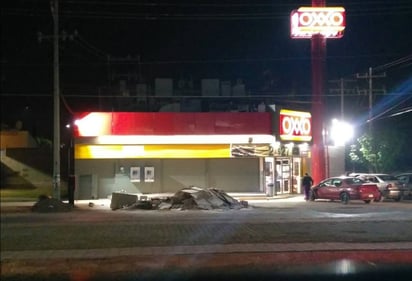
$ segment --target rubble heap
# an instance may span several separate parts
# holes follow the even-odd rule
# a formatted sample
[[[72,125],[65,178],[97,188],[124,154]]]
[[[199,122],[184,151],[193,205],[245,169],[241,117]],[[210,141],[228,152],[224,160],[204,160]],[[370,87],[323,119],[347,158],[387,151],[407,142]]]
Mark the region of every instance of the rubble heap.
[[[35,212],[40,212],[44,213],[51,212],[66,212],[71,211],[72,207],[70,204],[67,204],[59,200],[45,196],[39,196],[38,200],[32,207],[32,211]]]
[[[201,210],[224,209],[239,209],[248,207],[247,201],[239,201],[230,196],[223,191],[213,188],[201,188],[192,186],[194,187],[184,188],[177,192],[173,196],[164,199],[154,198],[147,200],[139,200],[132,204],[123,204],[126,201],[117,199],[116,200],[116,204],[111,204],[116,206],[120,205],[127,209],[153,209],[168,210],[172,209],[187,210],[191,210],[196,209]],[[124,201],[124,202],[117,202],[118,201]],[[112,209],[117,209],[117,207]]]
[[[240,209],[246,206],[230,196],[223,191],[214,188],[210,188],[188,187],[190,188],[185,188],[175,193],[175,194],[171,199],[171,208],[178,208],[183,210],[190,209],[201,209],[205,210],[218,209]]]

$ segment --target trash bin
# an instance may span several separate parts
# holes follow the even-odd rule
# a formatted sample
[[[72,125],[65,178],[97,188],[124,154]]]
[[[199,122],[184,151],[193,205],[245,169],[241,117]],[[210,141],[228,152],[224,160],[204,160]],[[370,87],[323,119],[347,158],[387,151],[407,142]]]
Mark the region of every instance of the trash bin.
[[[268,197],[273,197],[274,195],[274,185],[275,184],[271,183],[267,185],[268,193]]]

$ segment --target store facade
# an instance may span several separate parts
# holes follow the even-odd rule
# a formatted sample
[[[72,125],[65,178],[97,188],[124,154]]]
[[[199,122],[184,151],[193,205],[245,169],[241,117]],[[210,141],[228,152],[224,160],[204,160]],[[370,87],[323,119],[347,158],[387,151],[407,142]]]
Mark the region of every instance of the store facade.
[[[301,181],[302,175],[306,172],[310,173],[310,143],[312,139],[311,124],[312,121],[310,112],[297,111],[288,109],[281,109],[275,111],[273,124],[274,134],[277,140],[274,145],[273,156],[265,158],[265,170],[266,192],[269,196],[273,196],[283,194],[299,194],[303,192],[301,185]]]
[[[191,186],[219,188],[228,192],[264,192],[263,156],[269,156],[275,139],[272,133],[271,115],[267,113],[168,113],[164,112],[148,113],[114,112],[91,112],[78,117],[76,124],[74,155],[75,160],[76,188],[75,197],[79,199],[96,198],[106,198],[114,192],[121,191],[140,194],[155,193],[173,193],[185,187]]]
[[[301,151],[298,156],[292,152],[297,150],[277,137],[283,137],[275,133],[281,116],[272,112],[239,112],[177,113],[157,112],[153,113],[131,112],[92,112],[76,115],[74,138],[74,161],[76,180],[75,199],[88,199],[107,198],[114,192],[122,192],[141,194],[173,193],[187,186],[214,187],[228,192],[265,194],[272,196],[276,193],[299,193],[299,183],[293,184],[293,180],[301,176],[303,163]],[[278,190],[270,189],[271,183],[277,183]]]

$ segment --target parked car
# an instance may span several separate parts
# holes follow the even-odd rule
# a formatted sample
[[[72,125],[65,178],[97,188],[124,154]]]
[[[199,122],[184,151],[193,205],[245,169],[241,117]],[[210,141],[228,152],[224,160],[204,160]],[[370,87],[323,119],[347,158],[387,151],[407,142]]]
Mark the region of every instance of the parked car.
[[[395,176],[401,183],[403,186],[403,192],[404,198],[407,197],[412,198],[412,173],[403,173]]]
[[[317,185],[311,187],[310,198],[311,201],[318,199],[340,200],[342,203],[347,204],[351,200],[362,200],[366,203],[370,203],[372,201],[381,201],[381,194],[379,190],[377,185],[373,183],[368,183],[359,178],[355,177],[345,176],[340,177],[333,177],[326,179],[322,181]]]
[[[396,201],[400,201],[403,196],[403,186],[400,182],[395,176],[387,174],[360,174],[356,176],[367,182],[376,183],[382,195],[382,199],[392,199]]]

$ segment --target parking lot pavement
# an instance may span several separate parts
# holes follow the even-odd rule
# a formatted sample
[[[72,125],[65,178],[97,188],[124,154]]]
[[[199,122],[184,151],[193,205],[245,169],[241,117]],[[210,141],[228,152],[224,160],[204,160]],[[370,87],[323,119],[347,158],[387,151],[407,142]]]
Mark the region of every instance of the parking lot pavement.
[[[369,264],[388,263],[396,263],[412,265],[412,236],[410,241],[369,243],[364,241],[357,243],[329,242],[275,243],[271,242],[249,243],[240,243],[181,245],[158,245],[122,247],[112,246],[108,241],[105,247],[95,248],[74,248],[62,249],[49,247],[45,250],[24,249],[20,250],[1,250],[1,270],[2,278],[6,276],[19,277],[18,273],[26,277],[37,275],[40,279],[51,274],[68,274],[70,280],[79,280],[79,275],[93,276],[100,273],[99,278],[81,280],[100,280],[101,274],[116,272],[158,270],[163,271],[168,268],[182,268],[187,271],[199,268],[215,268],[252,267],[266,265],[270,268],[287,266],[291,264],[314,264],[318,265],[323,262],[340,261],[361,261]],[[76,211],[84,212],[86,218],[95,211],[105,217],[106,212],[120,216],[124,213],[130,214],[130,212],[115,212],[110,209],[110,200],[106,199],[99,200],[80,200],[75,202]],[[276,202],[304,202],[302,195],[272,199],[253,198],[249,203],[258,205],[277,206]],[[2,203],[2,208],[24,208],[27,212],[35,202]],[[163,228],[165,233],[170,233],[170,225],[163,220],[164,224]],[[182,229],[192,229],[192,225],[184,225]],[[61,227],[65,229],[64,222],[57,222]],[[339,210],[344,205],[336,204]],[[2,229],[2,244],[5,231]],[[56,222],[51,223],[57,230]],[[42,221],[39,225],[49,225]],[[123,228],[124,222],[117,225]],[[69,224],[76,225],[77,220]],[[271,222],[274,226],[278,222]],[[111,229],[115,230],[116,224]],[[312,204],[306,202],[302,204]]]
[[[288,194],[275,196],[271,197],[267,197],[262,194],[246,193],[232,193],[228,195],[240,201],[242,200],[259,204],[265,204],[270,205],[271,203],[284,201],[293,202],[303,201],[303,195],[299,194]],[[74,204],[77,209],[81,210],[88,209],[92,208],[96,210],[109,210],[111,201],[110,199],[90,199],[88,200],[75,200]],[[16,199],[13,199],[9,201],[2,201],[0,204],[1,210],[4,212],[27,211],[33,206],[36,202],[32,200],[28,200],[20,201]],[[153,194],[148,196],[148,198],[153,197],[161,197],[170,196],[170,194]],[[64,203],[68,203],[68,201],[63,201]]]
[[[378,251],[395,250],[412,251],[412,241],[402,237],[402,242],[383,242],[365,243],[366,239],[361,239],[356,243],[329,242],[321,243],[307,242],[307,238],[300,243],[289,243],[285,241],[281,243],[265,242],[261,238],[259,243],[242,243],[248,241],[239,237],[239,243],[210,244],[188,245],[168,245],[164,243],[157,244],[153,242],[141,247],[123,247],[109,246],[97,249],[82,248],[74,249],[59,249],[49,248],[49,250],[17,250],[1,251],[1,260],[16,260],[35,259],[40,256],[44,259],[52,259],[71,258],[75,259],[90,258],[99,258],[121,256],[183,255],[192,254],[199,254],[258,253],[304,252],[339,251]],[[124,225],[125,221],[116,227],[117,219],[124,215],[129,219],[135,218],[128,216],[134,212],[120,211],[111,211],[110,206],[110,200],[106,199],[98,200],[83,200],[75,202],[75,208],[80,212],[84,211],[85,215],[81,216],[81,220],[76,220],[77,215],[65,220],[70,227],[80,222],[98,223],[100,229],[113,232],[114,228],[127,230],[128,228]],[[226,216],[212,216],[206,210],[199,215],[208,215],[201,220],[197,212],[185,213],[185,224],[181,225],[176,233],[185,233],[193,228],[189,225],[198,225],[205,235],[213,235],[214,227],[207,227],[207,224],[217,225],[221,223],[227,223]],[[260,227],[260,231],[266,231],[266,235],[275,237],[271,230],[272,225],[275,226],[279,222],[270,220],[273,216],[270,212],[262,212],[259,216],[253,217],[247,222]],[[171,236],[176,232],[171,231],[170,218],[159,220],[160,212],[155,212],[156,217],[150,217],[145,219],[146,224],[152,218],[156,218],[155,223],[160,224],[155,228]],[[234,229],[247,235],[253,235],[254,231],[240,222],[246,222],[244,216],[240,215],[236,217],[230,216]],[[295,223],[296,216],[292,215],[288,222],[294,223],[295,234],[297,238],[303,230],[310,226],[311,232],[313,225],[306,221],[307,227]],[[347,222],[343,222],[335,229],[340,229],[345,233],[356,226],[362,232],[359,223],[351,225]],[[102,218],[106,217],[105,212],[116,215],[109,220],[113,222],[113,227],[102,228]],[[279,202],[303,202],[303,195],[284,198],[278,198]],[[276,204],[274,200],[258,200],[251,200],[251,204]],[[48,221],[51,227],[58,228],[63,222],[58,218]],[[23,206],[28,207],[32,206],[33,202],[24,202],[19,204],[9,202],[8,206]],[[282,225],[277,226],[280,232],[287,231],[285,216]],[[45,225],[44,216],[40,216],[39,226]],[[179,212],[174,220],[177,224],[183,213]],[[99,235],[99,232],[89,230],[91,235]],[[101,210],[103,212],[98,219],[92,214],[99,214]],[[387,237],[386,232],[381,231],[381,237]],[[14,231],[18,231],[12,227],[7,232]],[[147,214],[139,211],[139,215]],[[335,212],[342,209],[334,208]],[[172,217],[175,214],[167,212]],[[293,212],[287,208],[286,212]],[[292,214],[299,214],[298,210]],[[28,219],[36,226],[32,219]],[[207,239],[203,241],[217,241]],[[2,235],[6,233],[3,228]],[[304,206],[310,203],[304,202]],[[341,204],[335,204],[340,208]],[[133,229],[140,229],[138,226]],[[235,226],[236,222],[240,225]]]

